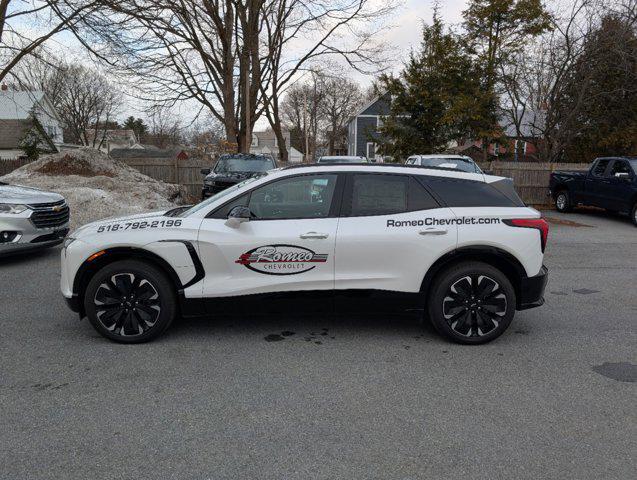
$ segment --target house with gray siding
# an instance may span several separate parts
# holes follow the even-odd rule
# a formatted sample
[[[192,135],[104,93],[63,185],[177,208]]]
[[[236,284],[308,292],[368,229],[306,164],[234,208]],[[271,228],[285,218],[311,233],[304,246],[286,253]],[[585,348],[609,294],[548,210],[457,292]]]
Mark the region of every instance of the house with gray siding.
[[[351,119],[348,125],[348,155],[357,156],[364,156],[373,161],[382,161],[382,157],[377,153],[378,145],[374,140],[379,138],[379,130],[382,125],[383,119],[390,114],[391,98],[390,94],[387,93],[376,98],[362,108],[358,114]]]

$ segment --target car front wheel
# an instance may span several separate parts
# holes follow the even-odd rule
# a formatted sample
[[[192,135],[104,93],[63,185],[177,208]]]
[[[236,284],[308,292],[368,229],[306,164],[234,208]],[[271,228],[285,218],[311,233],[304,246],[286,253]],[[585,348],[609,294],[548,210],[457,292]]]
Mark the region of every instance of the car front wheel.
[[[631,219],[634,225],[637,227],[637,201],[633,206],[631,213]]]
[[[441,334],[458,343],[469,344],[479,344],[486,343],[500,336],[509,326],[514,316],[516,301],[515,292],[508,278],[500,271],[490,265],[479,262],[465,262],[451,267],[438,276],[430,293],[428,304],[429,316],[434,326]]]
[[[86,314],[93,327],[102,335],[111,340],[122,343],[142,343],[155,338],[164,332],[172,322],[176,314],[176,297],[172,284],[165,274],[151,264],[134,260],[116,261],[104,267],[93,276],[85,292],[84,303]]]

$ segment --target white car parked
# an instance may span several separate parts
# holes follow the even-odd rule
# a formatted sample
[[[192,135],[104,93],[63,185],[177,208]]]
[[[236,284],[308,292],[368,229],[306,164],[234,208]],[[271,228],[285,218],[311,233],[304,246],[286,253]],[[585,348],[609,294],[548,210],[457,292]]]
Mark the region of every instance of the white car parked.
[[[89,319],[98,332],[111,340],[130,343],[146,341],[164,332],[176,316],[275,314],[291,307],[297,315],[342,312],[381,314],[416,311],[427,316],[441,333],[459,343],[483,343],[498,337],[509,326],[515,311],[541,305],[548,272],[542,262],[549,227],[536,210],[526,207],[517,196],[509,179],[481,174],[390,165],[307,165],[272,171],[233,186],[192,207],[100,221],[81,227],[66,240],[62,253],[61,290],[73,310]]]
[[[425,167],[444,168],[454,169],[471,173],[483,173],[480,168],[471,157],[458,155],[436,154],[430,154],[428,155],[412,155],[406,160],[405,164]]]

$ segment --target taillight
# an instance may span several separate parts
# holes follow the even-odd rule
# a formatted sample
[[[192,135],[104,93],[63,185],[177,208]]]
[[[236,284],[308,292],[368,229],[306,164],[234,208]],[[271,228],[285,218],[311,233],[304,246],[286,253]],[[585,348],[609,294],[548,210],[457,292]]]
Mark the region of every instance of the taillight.
[[[542,218],[537,219],[508,219],[502,220],[505,224],[516,227],[537,229],[540,233],[541,237],[541,249],[543,253],[545,250],[548,235],[549,227],[548,223]]]

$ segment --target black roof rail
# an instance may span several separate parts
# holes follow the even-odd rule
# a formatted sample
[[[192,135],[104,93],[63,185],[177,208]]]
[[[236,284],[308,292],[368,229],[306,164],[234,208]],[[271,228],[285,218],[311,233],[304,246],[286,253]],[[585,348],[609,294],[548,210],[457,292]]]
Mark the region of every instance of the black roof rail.
[[[316,167],[349,166],[347,167],[372,167],[395,168],[426,169],[466,173],[478,173],[476,172],[467,172],[463,170],[449,167],[429,166],[411,165],[391,163],[347,163],[329,163],[320,164],[322,163],[301,164],[289,165],[282,168],[282,170],[301,168]]]

